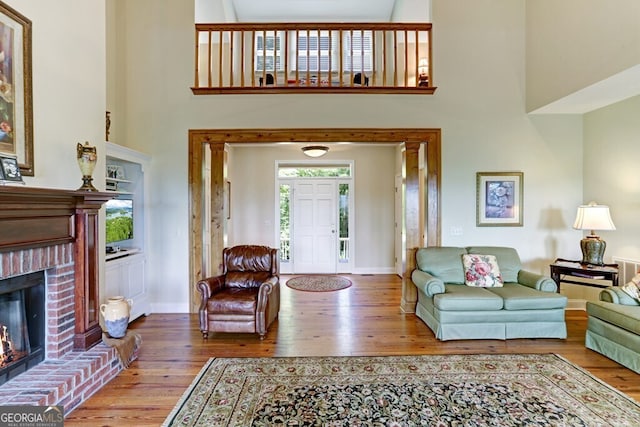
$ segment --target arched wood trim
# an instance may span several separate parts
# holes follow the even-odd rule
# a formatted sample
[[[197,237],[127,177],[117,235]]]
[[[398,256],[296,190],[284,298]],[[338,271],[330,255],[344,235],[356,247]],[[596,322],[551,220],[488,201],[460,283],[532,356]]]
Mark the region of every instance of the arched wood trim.
[[[189,155],[190,269],[191,297],[190,306],[193,312],[197,311],[199,302],[194,284],[203,277],[203,237],[202,227],[204,203],[210,203],[213,208],[223,206],[224,188],[224,144],[229,143],[315,142],[322,143],[345,141],[370,144],[383,143],[401,143],[405,145],[405,197],[406,261],[403,273],[403,287],[401,307],[405,312],[414,312],[417,298],[417,292],[409,277],[415,266],[415,251],[423,245],[434,246],[440,245],[441,239],[440,212],[440,163],[441,149],[440,130],[416,128],[402,129],[348,129],[344,128],[322,129],[288,129],[214,129],[189,131]],[[212,250],[212,265],[219,265],[223,246],[224,214],[223,209],[212,209],[210,243]],[[203,162],[206,149],[212,150],[211,179],[211,200],[205,201],[203,187]],[[419,182],[419,147],[424,145],[426,155],[424,183]],[[425,205],[421,205],[419,191],[426,192]],[[425,230],[421,230],[420,217],[424,218]]]

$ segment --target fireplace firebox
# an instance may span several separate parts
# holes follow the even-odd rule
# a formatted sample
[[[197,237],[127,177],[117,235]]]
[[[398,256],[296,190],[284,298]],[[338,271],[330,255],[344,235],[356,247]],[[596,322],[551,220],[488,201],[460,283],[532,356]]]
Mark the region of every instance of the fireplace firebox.
[[[45,356],[45,271],[41,271],[0,280],[0,385],[43,361]]]

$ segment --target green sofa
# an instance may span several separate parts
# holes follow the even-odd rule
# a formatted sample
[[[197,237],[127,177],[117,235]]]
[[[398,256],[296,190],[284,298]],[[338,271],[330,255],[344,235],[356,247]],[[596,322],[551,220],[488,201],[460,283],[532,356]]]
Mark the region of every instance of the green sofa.
[[[602,354],[639,374],[640,374],[640,304],[628,295],[618,287],[611,287],[600,291],[600,301],[588,301],[586,306],[588,317],[588,322],[585,340],[586,347]]]
[[[412,280],[418,291],[416,315],[423,320],[439,340],[533,338],[566,338],[565,310],[568,299],[557,292],[557,284],[549,277],[522,270],[520,259],[516,250],[508,247],[479,247],[430,247],[417,249],[416,258],[417,267],[412,273]],[[503,287],[486,288],[466,286],[462,257],[465,254],[495,255],[504,283]]]

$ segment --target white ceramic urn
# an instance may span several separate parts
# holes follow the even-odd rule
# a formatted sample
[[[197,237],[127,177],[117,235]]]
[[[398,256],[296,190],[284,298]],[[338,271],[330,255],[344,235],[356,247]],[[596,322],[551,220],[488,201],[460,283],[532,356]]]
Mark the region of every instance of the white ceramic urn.
[[[121,338],[125,336],[128,325],[130,315],[130,311],[133,303],[132,299],[126,299],[122,296],[114,296],[108,298],[107,303],[100,305],[100,311],[104,319],[104,323],[108,334],[113,338]]]

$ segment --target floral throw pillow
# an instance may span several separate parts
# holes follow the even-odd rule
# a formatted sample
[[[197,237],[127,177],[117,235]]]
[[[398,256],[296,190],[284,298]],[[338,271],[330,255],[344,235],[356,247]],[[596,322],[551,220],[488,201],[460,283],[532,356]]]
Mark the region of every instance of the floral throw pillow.
[[[465,284],[474,287],[503,287],[503,282],[497,260],[495,256],[491,255],[465,254],[463,257],[463,263],[465,275]]]
[[[640,302],[640,272],[635,277],[631,279],[631,281],[622,286],[622,290],[638,302]]]

